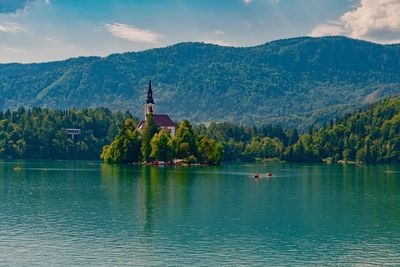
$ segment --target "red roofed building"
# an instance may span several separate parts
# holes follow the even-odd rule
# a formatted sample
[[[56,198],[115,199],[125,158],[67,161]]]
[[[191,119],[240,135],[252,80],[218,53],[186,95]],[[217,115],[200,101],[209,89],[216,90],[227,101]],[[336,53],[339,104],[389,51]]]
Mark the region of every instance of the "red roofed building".
[[[177,124],[173,121],[171,119],[168,115],[164,114],[155,114],[155,105],[152,93],[151,81],[150,80],[147,94],[147,98],[145,106],[145,113],[144,120],[139,123],[137,127],[139,131],[141,131],[145,128],[146,124],[147,116],[149,114],[153,114],[153,118],[157,126],[164,130],[168,132],[170,132],[171,136],[174,136],[176,132],[177,126]]]

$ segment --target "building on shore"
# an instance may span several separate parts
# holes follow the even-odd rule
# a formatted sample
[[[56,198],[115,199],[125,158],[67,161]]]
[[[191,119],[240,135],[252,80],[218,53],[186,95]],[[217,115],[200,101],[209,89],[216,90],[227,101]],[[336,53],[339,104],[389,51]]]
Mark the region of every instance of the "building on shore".
[[[70,138],[74,141],[75,141],[75,138],[80,136],[81,134],[81,129],[70,128],[66,128],[64,132],[66,136]]]
[[[173,121],[171,119],[168,115],[164,114],[156,114],[155,109],[155,103],[153,98],[153,94],[151,81],[150,80],[147,94],[147,98],[145,106],[144,119],[139,123],[137,127],[139,131],[143,131],[143,130],[146,126],[147,115],[152,114],[155,123],[159,128],[165,130],[163,131],[169,132],[171,136],[174,136],[176,132],[177,126],[177,124]]]

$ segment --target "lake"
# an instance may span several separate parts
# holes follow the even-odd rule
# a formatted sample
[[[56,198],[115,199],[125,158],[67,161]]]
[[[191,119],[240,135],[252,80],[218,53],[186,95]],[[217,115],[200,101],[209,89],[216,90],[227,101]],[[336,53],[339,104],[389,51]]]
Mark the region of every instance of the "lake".
[[[173,168],[107,165],[99,162],[17,161],[0,161],[0,265],[113,265],[321,265],[342,265],[387,264],[400,265],[400,165],[386,165],[348,166],[313,164],[273,164],[264,166],[252,164],[228,164],[218,167]],[[258,181],[251,177],[258,172],[262,175]],[[274,176],[267,178],[265,174],[270,171]]]

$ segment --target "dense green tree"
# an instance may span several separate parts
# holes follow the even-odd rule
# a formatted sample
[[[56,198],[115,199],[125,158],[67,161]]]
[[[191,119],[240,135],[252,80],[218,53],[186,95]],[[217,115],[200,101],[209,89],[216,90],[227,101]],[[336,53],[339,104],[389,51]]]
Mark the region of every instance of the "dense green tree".
[[[160,132],[154,135],[151,141],[151,147],[152,151],[151,152],[150,157],[161,161],[168,161],[173,159],[173,150],[170,144],[170,135],[163,130],[160,131]]]
[[[307,161],[321,160],[329,157],[337,160],[365,162],[400,162],[399,154],[400,148],[398,141],[400,136],[400,98],[390,98],[370,106],[353,114],[348,114],[334,122],[328,127],[317,129],[312,131],[312,135],[304,135],[300,139],[292,148],[305,151],[298,151],[296,160],[299,160],[299,155],[303,154],[300,158]]]
[[[111,141],[116,134],[108,135],[111,128],[116,127],[117,130],[122,123],[124,116],[119,113],[113,113],[105,108],[91,109],[85,109],[81,111],[73,110],[64,111],[39,108],[28,109],[20,108],[15,111],[0,112],[0,137],[2,141],[0,143],[0,158],[22,158],[45,159],[98,159],[103,146]],[[81,129],[81,134],[74,140],[64,134],[65,128],[77,128]]]
[[[192,126],[187,120],[180,123],[175,136],[173,137],[162,129],[159,132],[154,123],[153,117],[151,115],[147,117],[147,124],[139,139],[131,119],[126,120],[124,126],[110,145],[106,145],[101,156],[106,162],[113,163],[124,163],[137,162],[130,157],[137,154],[126,151],[138,151],[139,146],[141,149],[142,158],[146,163],[152,160],[169,161],[174,158],[183,159],[189,163],[203,163],[211,165],[218,165],[222,161],[224,152],[222,144],[205,136],[199,136],[194,133]],[[202,129],[206,131],[207,127]],[[128,134],[133,132],[133,135]]]
[[[110,145],[106,145],[103,149],[103,151],[100,157],[109,163],[128,163],[139,162],[141,157],[141,142],[139,133],[136,129],[134,121],[129,118],[125,120],[124,125],[121,129],[119,133]]]
[[[179,124],[178,128],[174,137],[175,155],[176,157],[181,158],[187,158],[190,156],[197,158],[198,154],[198,151],[196,143],[196,136],[193,130],[192,126],[188,120],[185,120]]]
[[[198,143],[199,157],[201,157],[200,161],[210,165],[218,165],[221,163],[223,155],[223,149],[222,145],[218,143],[214,140],[209,139],[205,136],[201,136],[198,140]]]
[[[145,161],[150,161],[151,157],[151,141],[153,137],[159,130],[155,122],[152,114],[151,113],[146,115],[146,124],[142,133],[141,149],[142,159]]]

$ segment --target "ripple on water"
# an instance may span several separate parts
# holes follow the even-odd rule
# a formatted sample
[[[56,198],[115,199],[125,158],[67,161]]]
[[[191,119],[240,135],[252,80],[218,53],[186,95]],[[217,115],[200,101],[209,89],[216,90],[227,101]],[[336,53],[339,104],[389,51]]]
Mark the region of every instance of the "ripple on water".
[[[84,162],[19,162],[21,170],[13,171],[14,163],[6,162],[0,166],[0,265],[90,265],[94,266],[137,265],[260,265],[383,265],[387,264],[400,265],[400,181],[395,173],[384,173],[385,167],[375,166],[363,168],[362,172],[352,167],[317,165],[228,165],[217,168],[154,168],[135,166],[111,166],[96,164],[89,166]],[[274,178],[257,181],[250,179],[253,173],[273,172]],[[400,171],[399,167],[392,166],[393,172]]]

